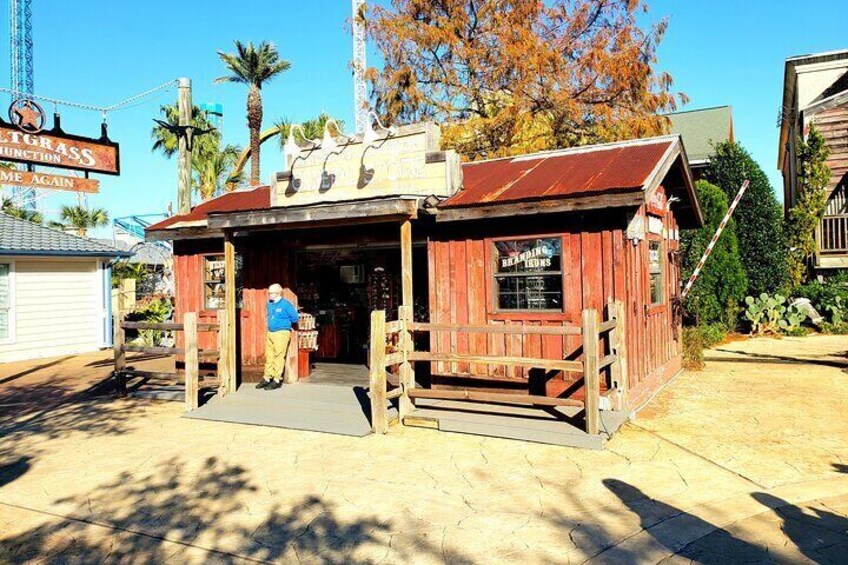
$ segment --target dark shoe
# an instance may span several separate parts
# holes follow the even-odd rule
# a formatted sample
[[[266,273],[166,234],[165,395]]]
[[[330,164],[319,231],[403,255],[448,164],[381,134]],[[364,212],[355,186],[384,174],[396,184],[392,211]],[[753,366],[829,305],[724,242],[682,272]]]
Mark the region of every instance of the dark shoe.
[[[256,385],[257,390],[258,389],[266,389],[272,382],[273,381],[263,379],[261,382]]]
[[[276,381],[272,381],[265,387],[265,390],[273,390],[278,389],[281,387],[281,383],[282,382],[274,380]]]

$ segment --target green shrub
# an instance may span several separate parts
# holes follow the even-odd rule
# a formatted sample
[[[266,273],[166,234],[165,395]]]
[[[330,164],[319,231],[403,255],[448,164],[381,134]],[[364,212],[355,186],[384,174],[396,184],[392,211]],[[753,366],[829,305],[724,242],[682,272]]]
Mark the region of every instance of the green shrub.
[[[845,319],[848,302],[848,272],[840,272],[827,278],[822,281],[814,280],[798,287],[794,294],[799,297],[807,298],[820,314],[825,317],[831,322],[837,324]]]
[[[704,179],[721,188],[730,200],[734,198],[745,178],[751,182],[734,215],[736,223],[739,253],[748,281],[747,293],[756,296],[764,292],[773,293],[783,289],[788,280],[788,272],[784,234],[783,208],[777,199],[766,175],[757,163],[743,147],[736,143],[727,141],[716,145],[704,174]]]
[[[735,221],[731,219],[716,244],[700,275],[687,297],[685,307],[687,313],[698,325],[723,323],[726,327],[735,327],[737,317],[736,306],[745,295],[748,283],[739,254]],[[705,217],[705,224],[701,229],[684,231],[681,235],[682,280],[688,280],[728,209],[727,197],[720,188],[704,181],[698,181],[695,186],[699,202]]]
[[[823,333],[838,335],[848,335],[848,322],[843,322],[838,324],[829,322],[826,322],[821,325],[821,329]]]
[[[705,324],[700,327],[701,329],[704,341],[704,347],[709,348],[723,341],[727,336],[727,327],[722,324]]]
[[[683,350],[683,367],[688,370],[693,370],[698,371],[703,369],[704,363],[703,351],[705,347],[705,339],[703,330],[700,326],[684,327],[682,336]]]

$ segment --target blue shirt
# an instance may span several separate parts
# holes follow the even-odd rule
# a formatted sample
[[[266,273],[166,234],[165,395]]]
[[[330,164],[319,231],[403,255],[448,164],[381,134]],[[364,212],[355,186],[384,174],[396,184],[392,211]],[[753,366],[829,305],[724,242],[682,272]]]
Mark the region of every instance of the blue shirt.
[[[272,332],[290,330],[293,324],[298,322],[299,315],[292,303],[281,297],[277,302],[273,302],[269,301],[267,307],[267,318],[268,330]]]

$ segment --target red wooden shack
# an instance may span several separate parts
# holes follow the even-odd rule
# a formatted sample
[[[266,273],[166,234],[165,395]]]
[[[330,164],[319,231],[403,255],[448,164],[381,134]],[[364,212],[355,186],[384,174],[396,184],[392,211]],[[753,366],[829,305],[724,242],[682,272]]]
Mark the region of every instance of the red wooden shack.
[[[401,130],[398,137],[410,134],[397,160],[369,164],[368,148],[345,159],[325,156],[312,192],[313,164],[289,157],[287,171],[276,174],[271,185],[226,194],[198,205],[188,214],[174,216],[148,228],[148,239],[173,240],[177,317],[190,310],[211,321],[227,300],[225,271],[230,267],[238,292],[230,306],[239,316],[237,347],[241,380],[252,380],[263,361],[266,287],[275,281],[294,291],[301,309],[318,319],[318,347],[312,361],[365,364],[371,311],[383,308],[395,320],[399,304],[413,307],[415,320],[457,326],[579,326],[584,309],[601,310],[619,300],[625,308],[629,410],[637,409],[681,369],[679,230],[701,226],[702,221],[681,139],[674,135],[459,164],[457,157],[438,148],[438,137],[428,125],[424,144],[412,147],[419,130]],[[528,368],[468,361],[425,363],[427,386],[524,393],[557,398],[582,398],[584,385],[581,375],[558,371],[536,372]],[[419,345],[432,351],[561,360],[578,359],[582,353],[579,335],[439,333]],[[385,182],[369,192],[369,182],[386,170]]]

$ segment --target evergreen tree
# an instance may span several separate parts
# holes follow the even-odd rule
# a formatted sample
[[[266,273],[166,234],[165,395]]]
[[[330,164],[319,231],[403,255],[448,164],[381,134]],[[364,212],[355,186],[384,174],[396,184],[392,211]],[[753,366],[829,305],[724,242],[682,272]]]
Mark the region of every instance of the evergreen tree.
[[[736,313],[735,307],[744,298],[748,283],[740,256],[735,221],[731,219],[716,244],[700,275],[689,294],[685,304],[687,313],[697,319],[699,323],[722,323],[731,329],[735,324]],[[728,198],[720,188],[702,180],[696,183],[695,188],[705,219],[704,226],[696,230],[686,230],[681,235],[681,244],[683,280],[688,279],[708,245],[728,208]]]
[[[783,288],[787,281],[788,275],[782,206],[777,200],[766,175],[747,150],[737,143],[726,141],[716,145],[704,174],[705,180],[721,188],[730,200],[735,196],[746,177],[751,183],[733,215],[736,221],[739,252],[748,280],[747,294],[756,296],[763,292],[773,293]]]

